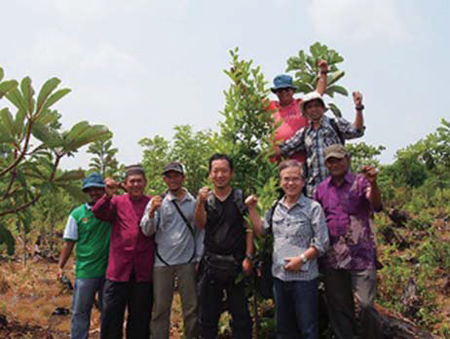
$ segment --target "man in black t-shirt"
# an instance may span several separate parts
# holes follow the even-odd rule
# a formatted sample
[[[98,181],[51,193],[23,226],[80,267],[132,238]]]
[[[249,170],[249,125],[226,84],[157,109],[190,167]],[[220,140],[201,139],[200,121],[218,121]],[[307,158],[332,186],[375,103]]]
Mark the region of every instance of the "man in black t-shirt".
[[[223,307],[223,295],[225,290],[228,303],[228,307],[233,319],[233,338],[240,339],[251,339],[252,324],[248,309],[247,300],[245,293],[245,284],[243,280],[236,282],[236,278],[242,273],[248,275],[252,271],[253,234],[247,231],[243,216],[247,212],[244,202],[244,198],[241,190],[231,187],[231,181],[233,177],[233,165],[231,159],[223,154],[214,154],[209,161],[209,176],[214,186],[213,192],[207,187],[200,188],[194,213],[198,228],[205,228],[205,251],[201,267],[200,298],[199,302],[201,335],[203,339],[216,339],[218,331],[218,323]]]

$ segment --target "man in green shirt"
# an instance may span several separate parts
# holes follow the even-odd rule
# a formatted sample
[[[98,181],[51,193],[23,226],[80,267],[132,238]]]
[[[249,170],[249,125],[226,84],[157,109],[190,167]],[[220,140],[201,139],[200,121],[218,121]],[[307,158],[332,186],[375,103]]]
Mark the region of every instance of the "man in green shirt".
[[[102,292],[108,256],[110,227],[108,223],[95,218],[91,210],[91,206],[104,194],[104,183],[102,178],[99,173],[92,173],[84,179],[82,190],[89,195],[90,199],[89,203],[81,205],[73,210],[69,216],[63,237],[64,242],[59,261],[57,278],[61,279],[63,275],[63,269],[69,257],[76,242],[77,243],[76,254],[77,259],[76,266],[76,279],[72,305],[72,310],[71,339],[83,339],[88,338],[91,311],[96,292],[97,294],[101,311],[102,299]]]

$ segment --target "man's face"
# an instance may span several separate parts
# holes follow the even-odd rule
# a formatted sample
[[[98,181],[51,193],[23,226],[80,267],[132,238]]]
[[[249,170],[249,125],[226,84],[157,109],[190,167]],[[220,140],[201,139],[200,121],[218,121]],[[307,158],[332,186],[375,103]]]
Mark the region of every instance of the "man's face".
[[[305,111],[306,115],[309,119],[313,121],[317,121],[321,119],[325,111],[325,109],[322,103],[319,99],[306,103],[304,106]]]
[[[287,197],[296,197],[300,195],[305,184],[303,178],[301,174],[301,169],[297,167],[287,167],[280,172],[280,185]]]
[[[89,187],[84,190],[84,194],[85,192],[89,197],[90,199],[89,204],[94,204],[102,197],[105,192],[104,188],[102,187]]]
[[[332,177],[343,177],[347,172],[349,164],[349,157],[339,158],[330,157],[325,161],[325,165],[327,168],[329,172]]]
[[[228,161],[225,159],[214,160],[211,164],[211,168],[209,176],[213,183],[216,188],[225,188],[229,186],[231,181],[233,177],[233,172],[230,167]]]
[[[144,192],[144,189],[146,185],[146,181],[145,177],[141,174],[133,174],[126,177],[124,184],[125,189],[130,196],[131,198],[138,199],[143,196]]]
[[[166,173],[165,172],[163,180],[166,184],[168,188],[171,192],[176,192],[182,188],[182,185],[184,181],[184,175],[176,171],[170,171]]]
[[[294,99],[293,95],[294,95],[295,92],[294,89],[290,88],[281,88],[283,89],[278,89],[275,93],[277,96],[279,101],[282,106],[285,106],[291,103]]]

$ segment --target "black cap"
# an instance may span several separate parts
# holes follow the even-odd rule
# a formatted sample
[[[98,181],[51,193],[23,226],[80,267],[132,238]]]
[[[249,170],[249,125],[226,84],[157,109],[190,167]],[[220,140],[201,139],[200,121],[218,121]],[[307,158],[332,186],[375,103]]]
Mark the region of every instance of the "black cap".
[[[165,174],[170,171],[174,171],[179,173],[183,175],[184,175],[184,168],[182,164],[178,162],[171,162],[171,163],[165,166],[164,169],[163,174]]]

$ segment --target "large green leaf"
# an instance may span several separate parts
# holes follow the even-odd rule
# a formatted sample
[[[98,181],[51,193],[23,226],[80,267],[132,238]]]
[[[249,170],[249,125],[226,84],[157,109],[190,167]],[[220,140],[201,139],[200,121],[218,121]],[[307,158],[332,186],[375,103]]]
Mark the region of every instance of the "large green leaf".
[[[5,109],[0,110],[0,142],[3,143],[12,143],[16,141],[14,135],[14,129],[11,125],[11,121],[12,117],[10,113],[8,108],[3,108]]]
[[[55,181],[56,182],[66,183],[70,181],[82,179],[84,178],[84,172],[80,170],[72,170],[70,171],[66,171],[56,178]]]
[[[51,110],[47,109],[45,110],[41,110],[41,112],[39,115],[38,119],[36,119],[36,121],[44,125],[48,126],[53,124],[59,120],[61,116],[56,110]]]
[[[81,147],[95,141],[100,140],[106,140],[110,137],[111,133],[106,126],[100,125],[95,125],[91,126],[86,122],[82,122],[75,125],[69,132],[67,136],[67,142],[64,148],[66,152],[76,151]]]
[[[8,80],[10,81],[5,81],[0,83],[0,99],[4,97],[3,96],[13,89],[18,85],[17,81],[13,80]]]
[[[44,103],[51,94],[55,89],[61,82],[58,78],[54,77],[46,81],[46,82],[42,87],[39,93],[37,103],[37,113],[39,113],[43,107]]]
[[[14,136],[16,131],[15,130],[15,125],[13,117],[8,108],[3,108],[5,109],[0,110],[0,117],[1,123],[9,132],[12,136]]]
[[[59,187],[63,189],[72,196],[72,197],[81,202],[88,202],[89,198],[88,195],[81,190],[80,187],[75,186],[66,184],[67,185],[59,185]]]
[[[344,71],[340,70],[330,73],[327,79],[327,86],[331,86],[343,77],[344,77],[345,73]]]
[[[328,106],[333,114],[338,118],[341,118],[342,116],[342,114],[340,110],[336,105],[332,103],[328,103]]]
[[[27,110],[31,115],[34,110],[35,103],[34,98],[34,90],[32,87],[31,82],[31,78],[29,77],[25,77],[21,82],[21,90],[25,101],[27,106]]]
[[[24,130],[24,123],[26,115],[26,112],[23,110],[18,110],[16,114],[15,121],[15,130],[16,132],[18,137],[21,138],[23,130]]]
[[[15,240],[13,236],[10,231],[6,228],[4,224],[0,223],[0,244],[6,244],[7,248],[7,251],[8,255],[13,255],[15,251]]]
[[[347,91],[344,87],[336,85],[331,86],[327,87],[327,91],[326,92],[327,94],[332,93],[338,93],[345,96],[348,96],[348,92]]]
[[[49,108],[63,97],[69,93],[71,92],[71,90],[66,88],[65,89],[61,89],[52,94],[45,102],[45,103],[41,109],[40,110],[41,112],[46,110],[49,109]]]
[[[44,125],[38,122],[35,122],[32,127],[31,130],[32,135],[37,139],[44,143],[49,138],[50,134],[50,132],[48,128]]]
[[[20,110],[26,111],[27,113],[27,106],[26,102],[23,97],[19,90],[17,88],[13,88],[6,94],[6,98],[15,106]]]

